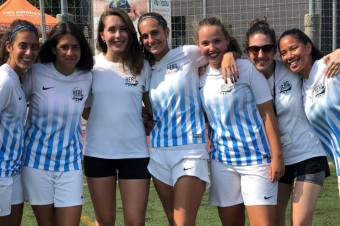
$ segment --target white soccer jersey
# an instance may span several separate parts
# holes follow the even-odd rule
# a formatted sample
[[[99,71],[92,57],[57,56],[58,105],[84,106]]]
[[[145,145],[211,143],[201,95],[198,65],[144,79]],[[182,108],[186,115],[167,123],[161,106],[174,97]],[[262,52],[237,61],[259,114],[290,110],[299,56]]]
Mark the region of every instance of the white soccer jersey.
[[[101,53],[94,58],[96,62],[92,71],[93,78],[92,90],[85,107],[91,107],[90,115],[88,120],[85,138],[85,143],[84,154],[87,156],[109,159],[140,158],[144,158],[149,156],[142,116],[142,102],[143,94],[149,90],[149,81],[151,73],[151,69],[148,62],[144,60],[144,67],[140,75],[134,76],[128,72],[124,73],[118,63],[114,63],[106,60]]]
[[[198,67],[205,65],[207,62],[202,56],[197,46],[184,46],[171,50],[158,62],[152,68],[152,75],[150,83],[150,99],[152,106],[155,125],[151,133],[151,137],[150,142],[152,147],[167,147],[191,144],[206,143],[204,117],[201,108],[201,104],[199,94],[199,82]]]
[[[0,67],[0,177],[9,177],[19,172],[19,168],[21,164],[21,159],[23,148],[23,137],[24,133],[23,130],[26,114],[26,101],[25,96],[22,90],[18,75],[16,73],[8,64],[5,64]]]
[[[81,117],[86,99],[90,90],[92,81],[92,74],[78,69],[71,75],[67,76],[62,75],[57,71],[52,63],[47,63],[43,64],[34,64],[26,74],[23,81],[23,89],[25,93],[27,101],[30,102],[28,118],[25,127],[25,147],[22,161],[24,166],[53,171],[65,171],[81,169],[82,145]]]
[[[209,138],[211,142],[211,159],[230,165],[255,165],[271,162],[270,148],[265,129],[262,119],[258,110],[257,105],[264,103],[272,99],[267,81],[261,73],[257,71],[250,61],[246,60],[236,60],[237,66],[240,77],[235,84],[230,81],[226,84],[222,78],[221,69],[216,70],[208,66],[205,74],[200,77],[200,94],[203,106],[208,118],[209,126]]]
[[[340,173],[340,98],[340,72],[332,78],[325,78],[325,70],[327,65],[323,63],[323,59],[315,62],[309,74],[309,78],[303,80],[303,96],[305,111],[310,122],[317,133],[324,147],[332,159],[336,167],[338,176]]]
[[[274,74],[267,80],[273,96],[274,90],[274,76],[275,78],[275,103],[280,132],[283,155],[285,165],[289,165],[297,163],[310,158],[321,156],[326,156],[324,149],[316,133],[310,124],[304,112],[302,96],[302,79],[297,74],[292,72],[282,64],[281,60],[276,60],[275,74]]]

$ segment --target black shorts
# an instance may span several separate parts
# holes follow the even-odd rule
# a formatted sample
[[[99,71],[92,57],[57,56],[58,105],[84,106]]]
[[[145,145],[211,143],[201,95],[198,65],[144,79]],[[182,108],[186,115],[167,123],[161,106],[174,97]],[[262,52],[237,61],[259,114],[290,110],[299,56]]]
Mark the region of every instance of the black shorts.
[[[319,157],[316,157],[312,158],[290,165],[286,165],[285,168],[285,175],[278,181],[281,183],[291,184],[295,181],[309,182],[312,183],[322,186],[325,178],[326,177],[330,176],[330,172],[327,157],[323,156]],[[320,174],[320,172],[324,172],[324,174]]]
[[[106,159],[87,156],[84,156],[84,170],[86,177],[95,177],[93,178],[116,176],[118,175],[118,179],[150,179],[151,176],[147,168],[149,161],[149,157],[145,158],[116,159]]]

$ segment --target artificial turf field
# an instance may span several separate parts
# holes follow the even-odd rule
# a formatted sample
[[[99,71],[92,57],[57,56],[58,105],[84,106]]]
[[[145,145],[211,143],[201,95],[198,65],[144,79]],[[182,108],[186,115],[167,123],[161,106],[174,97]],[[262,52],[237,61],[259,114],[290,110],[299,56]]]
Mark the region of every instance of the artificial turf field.
[[[337,186],[337,179],[334,166],[331,166],[331,176],[326,179],[317,204],[313,221],[313,226],[340,226],[340,204]],[[160,202],[152,183],[151,184],[146,219],[146,226],[168,226],[167,221]],[[206,191],[203,198],[199,211],[196,224],[198,226],[221,226],[220,220],[219,220],[216,208],[208,205],[208,191]],[[83,208],[82,216],[80,225],[85,226],[94,226],[94,213],[85,178],[84,179],[84,194],[85,204]],[[25,203],[24,212],[22,223],[23,226],[32,226],[37,225],[35,219],[34,215],[28,203]],[[122,207],[120,200],[120,195],[118,191],[117,196],[117,213],[116,226],[124,226],[123,220]],[[289,214],[286,214],[286,225],[289,225]],[[290,213],[290,208],[288,208],[286,213]],[[245,225],[249,225],[248,219]]]

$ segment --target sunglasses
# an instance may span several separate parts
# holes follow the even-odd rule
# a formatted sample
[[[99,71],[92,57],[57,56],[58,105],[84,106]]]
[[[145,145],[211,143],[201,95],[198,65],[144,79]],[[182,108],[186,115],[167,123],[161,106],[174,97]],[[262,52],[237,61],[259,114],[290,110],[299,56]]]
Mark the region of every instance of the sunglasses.
[[[269,45],[259,46],[250,46],[248,47],[248,51],[254,55],[257,55],[260,51],[262,48],[263,53],[268,54],[272,52],[273,52],[273,51],[276,46],[272,44],[267,44]]]

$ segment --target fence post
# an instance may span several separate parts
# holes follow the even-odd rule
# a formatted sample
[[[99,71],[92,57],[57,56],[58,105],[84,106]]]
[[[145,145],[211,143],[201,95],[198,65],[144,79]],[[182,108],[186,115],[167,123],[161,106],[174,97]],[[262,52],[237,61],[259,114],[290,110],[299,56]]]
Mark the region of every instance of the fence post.
[[[316,46],[320,46],[319,43],[319,34],[320,20],[320,16],[317,14],[315,14],[315,1],[313,0],[309,0],[309,14],[305,14],[304,19],[305,33],[311,40]]]
[[[68,0],[61,0],[61,14],[57,14],[56,16],[57,18],[57,22],[65,22],[69,21],[74,22],[74,16],[72,14],[68,14],[67,1]]]
[[[42,38],[42,42],[43,44],[46,40],[46,26],[45,19],[44,4],[44,0],[39,0],[40,7],[40,11],[41,19],[40,17],[41,23],[41,30]]]

